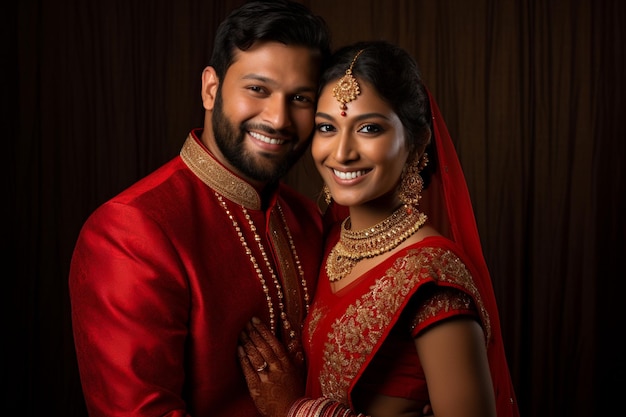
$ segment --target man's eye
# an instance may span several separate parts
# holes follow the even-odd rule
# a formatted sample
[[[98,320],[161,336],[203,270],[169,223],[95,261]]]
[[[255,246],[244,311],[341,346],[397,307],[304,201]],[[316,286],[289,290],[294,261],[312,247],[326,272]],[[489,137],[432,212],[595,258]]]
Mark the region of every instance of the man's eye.
[[[312,101],[309,97],[302,95],[295,95],[293,99],[295,101],[307,103],[313,102]]]

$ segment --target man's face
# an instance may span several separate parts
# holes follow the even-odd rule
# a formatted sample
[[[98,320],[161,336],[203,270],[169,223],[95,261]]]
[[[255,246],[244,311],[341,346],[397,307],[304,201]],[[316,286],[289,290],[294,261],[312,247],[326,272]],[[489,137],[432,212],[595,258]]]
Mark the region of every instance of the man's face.
[[[216,92],[212,113],[213,140],[218,152],[208,143],[209,148],[222,162],[244,178],[261,185],[275,181],[284,176],[307,148],[313,130],[319,63],[314,54],[307,47],[289,46],[274,41],[255,44],[249,51],[237,51],[233,64],[228,69]]]

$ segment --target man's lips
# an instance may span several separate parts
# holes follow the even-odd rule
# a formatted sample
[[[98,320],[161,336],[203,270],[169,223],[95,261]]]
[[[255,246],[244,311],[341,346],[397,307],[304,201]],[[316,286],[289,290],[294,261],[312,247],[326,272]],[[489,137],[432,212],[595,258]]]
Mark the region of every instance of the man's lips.
[[[286,142],[285,140],[273,138],[263,135],[257,132],[255,132],[249,131],[248,133],[253,137],[258,140],[265,143],[273,145],[280,145]]]

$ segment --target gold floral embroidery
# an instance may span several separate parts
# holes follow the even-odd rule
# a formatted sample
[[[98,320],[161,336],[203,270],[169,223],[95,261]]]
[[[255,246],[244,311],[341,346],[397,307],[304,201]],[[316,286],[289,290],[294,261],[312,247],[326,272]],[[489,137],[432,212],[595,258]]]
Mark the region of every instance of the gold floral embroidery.
[[[207,185],[230,200],[235,202],[249,209],[258,210],[261,208],[261,201],[260,197],[254,188],[249,184],[230,172],[217,162],[190,134],[187,138],[180,152],[181,158],[191,171]]]
[[[308,318],[308,323],[307,332],[309,339],[307,342],[310,346],[312,342],[311,338],[314,334],[318,323],[326,314],[329,308],[326,307],[319,307],[315,308],[312,308],[310,314]]]
[[[410,330],[414,329],[421,323],[438,315],[442,312],[447,312],[453,310],[465,310],[476,309],[473,305],[473,300],[468,294],[452,288],[439,287],[441,288],[420,307],[411,321]]]
[[[409,250],[405,256],[396,260],[383,276],[377,279],[368,292],[354,301],[342,316],[335,320],[327,337],[324,352],[324,362],[320,375],[320,382],[323,395],[346,404],[349,386],[371,353],[411,291],[421,282],[431,279],[450,283],[463,288],[474,298],[484,326],[487,340],[490,336],[490,323],[484,304],[469,272],[461,260],[449,250],[433,247]]]

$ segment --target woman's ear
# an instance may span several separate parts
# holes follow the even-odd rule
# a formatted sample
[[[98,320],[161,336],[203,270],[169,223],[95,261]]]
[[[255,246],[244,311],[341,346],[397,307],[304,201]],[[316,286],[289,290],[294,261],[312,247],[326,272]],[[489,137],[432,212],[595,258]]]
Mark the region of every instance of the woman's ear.
[[[416,160],[419,160],[422,156],[430,143],[432,134],[429,128],[423,130],[422,136],[415,147],[414,152],[414,156]]]
[[[206,110],[212,110],[214,106],[215,99],[219,85],[219,79],[214,68],[208,65],[202,72],[202,91],[201,91],[203,106]]]

